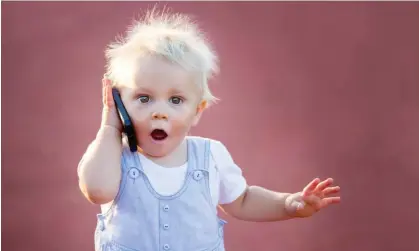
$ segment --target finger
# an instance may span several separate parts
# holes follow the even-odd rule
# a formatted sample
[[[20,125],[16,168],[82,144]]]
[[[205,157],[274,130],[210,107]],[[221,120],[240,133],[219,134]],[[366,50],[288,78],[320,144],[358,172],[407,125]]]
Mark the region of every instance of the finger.
[[[308,196],[303,198],[304,202],[307,204],[312,205],[316,205],[320,203],[322,199],[319,197],[314,195],[310,195]]]
[[[339,197],[330,197],[322,199],[320,205],[319,204],[319,209],[322,208],[326,207],[332,204],[336,204],[341,202],[341,198]]]
[[[106,102],[106,83],[105,81],[107,80],[103,79],[102,80],[102,101],[105,106]]]
[[[315,188],[314,192],[317,193],[321,193],[325,188],[329,186],[333,183],[333,179],[331,178],[329,178],[319,183],[317,187]]]
[[[323,195],[324,197],[328,196],[332,194],[334,194],[340,191],[340,187],[338,186],[334,186],[336,187],[329,187],[324,189],[323,191]]]
[[[106,79],[103,80],[104,86],[104,103],[108,108],[113,107],[114,103],[113,99],[111,83],[110,80]]]
[[[109,81],[107,84],[107,100],[109,107],[112,107],[114,104],[112,89],[112,87]]]
[[[318,178],[316,178],[310,182],[303,190],[303,196],[307,196],[311,194],[314,190],[320,181],[320,179]]]

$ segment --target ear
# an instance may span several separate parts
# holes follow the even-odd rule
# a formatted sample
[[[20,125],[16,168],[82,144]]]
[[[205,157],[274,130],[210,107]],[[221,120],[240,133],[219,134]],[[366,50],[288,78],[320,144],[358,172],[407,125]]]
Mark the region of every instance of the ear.
[[[197,107],[196,112],[192,125],[195,126],[197,125],[201,117],[204,110],[206,109],[207,105],[207,101],[203,100],[204,101],[201,101],[199,105]]]

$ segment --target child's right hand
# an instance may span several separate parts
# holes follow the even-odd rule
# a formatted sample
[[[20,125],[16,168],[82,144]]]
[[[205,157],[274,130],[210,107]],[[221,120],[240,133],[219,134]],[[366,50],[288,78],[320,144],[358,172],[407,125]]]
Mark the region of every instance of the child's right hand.
[[[102,121],[101,125],[102,127],[107,126],[113,127],[114,128],[121,132],[122,132],[122,124],[118,115],[118,114],[113,97],[112,90],[112,85],[111,80],[107,79],[106,76],[102,79],[102,86],[103,84],[102,91],[103,106],[102,117]]]

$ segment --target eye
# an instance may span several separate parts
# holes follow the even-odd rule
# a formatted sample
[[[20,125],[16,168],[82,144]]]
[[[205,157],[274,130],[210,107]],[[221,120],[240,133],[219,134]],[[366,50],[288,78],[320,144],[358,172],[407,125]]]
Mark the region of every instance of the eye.
[[[141,103],[148,103],[150,99],[150,97],[146,95],[142,95],[137,99],[139,99]]]
[[[178,97],[172,97],[168,100],[172,103],[176,105],[179,104],[181,104],[183,102],[182,98]]]

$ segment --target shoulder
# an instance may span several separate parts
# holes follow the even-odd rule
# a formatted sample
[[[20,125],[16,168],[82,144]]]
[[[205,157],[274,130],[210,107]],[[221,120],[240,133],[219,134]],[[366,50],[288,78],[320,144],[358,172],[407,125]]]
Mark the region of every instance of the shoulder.
[[[236,200],[239,196],[243,194],[247,186],[247,182],[243,174],[242,170],[235,162],[227,148],[225,144],[220,141],[215,139],[205,138],[199,137],[198,141],[199,140],[203,140],[210,143],[210,151],[211,156],[210,161],[210,171],[215,173],[214,176],[216,180],[211,183],[212,185],[217,183],[216,188],[219,194],[218,204],[228,204]]]
[[[209,143],[210,147],[210,151],[213,158],[219,158],[215,156],[220,156],[228,154],[229,156],[229,153],[226,146],[220,141],[215,139],[197,136],[188,136],[187,138],[192,141],[201,143],[202,147],[205,143]]]
[[[202,144],[199,145],[204,145],[203,143],[205,142],[209,143],[210,147],[210,166],[215,167],[216,171],[220,171],[220,169],[222,170],[227,168],[225,167],[233,166],[235,165],[232,157],[225,144],[220,141],[215,139],[196,136],[188,136],[188,138],[194,141],[198,142],[198,141],[202,143]]]

